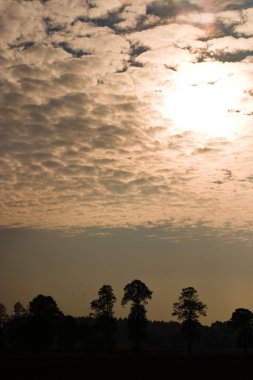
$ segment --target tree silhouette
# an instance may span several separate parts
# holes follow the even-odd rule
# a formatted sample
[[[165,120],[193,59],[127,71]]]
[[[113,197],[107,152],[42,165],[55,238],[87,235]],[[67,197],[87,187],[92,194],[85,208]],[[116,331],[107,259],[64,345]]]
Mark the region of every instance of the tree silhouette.
[[[54,299],[50,296],[38,295],[29,304],[29,318],[28,331],[29,341],[31,348],[42,351],[47,350],[52,347],[55,340],[56,333],[56,329],[58,320],[63,314],[58,307]]]
[[[5,305],[1,303],[0,304],[0,328],[1,330],[6,322],[7,322],[8,318],[8,317]]]
[[[29,303],[29,313],[34,316],[47,316],[51,317],[55,316],[59,316],[63,315],[63,314],[58,307],[54,299],[50,296],[38,295]]]
[[[250,310],[243,308],[238,308],[233,312],[231,317],[230,322],[232,326],[238,333],[238,345],[242,347],[243,349],[244,354],[246,354],[248,349],[252,343],[252,332],[253,318],[253,314]]]
[[[27,316],[28,312],[26,308],[21,304],[22,303],[18,301],[18,302],[15,303],[13,308],[14,310],[14,317],[17,318],[23,317]]]
[[[9,321],[8,326],[8,333],[10,342],[13,348],[16,350],[24,349],[27,345],[27,328],[28,316],[28,312],[22,304],[19,301],[14,304],[13,310],[14,312]]]
[[[5,347],[5,334],[4,329],[5,331],[5,326],[8,320],[8,317],[5,305],[1,303],[0,304],[0,351],[4,349]]]
[[[140,343],[145,336],[147,325],[147,321],[145,305],[147,304],[148,300],[152,298],[152,293],[149,289],[144,283],[139,280],[134,280],[125,286],[124,291],[124,295],[122,299],[122,304],[123,306],[130,302],[131,302],[131,307],[130,312],[128,317],[128,321],[127,325],[129,333],[129,340],[133,343],[133,347],[136,352],[139,352],[140,348]]]
[[[116,298],[110,285],[103,285],[98,292],[98,298],[92,301],[90,305],[92,311],[91,315],[97,320],[97,327],[104,337],[106,342],[107,351],[111,353],[113,341],[113,334],[116,329],[116,320],[114,317],[114,313],[113,309]]]
[[[178,319],[182,321],[182,332],[186,335],[188,344],[188,351],[191,355],[192,351],[192,345],[194,336],[196,336],[198,329],[199,323],[198,321],[200,316],[206,316],[206,312],[207,306],[199,300],[197,292],[193,287],[188,287],[182,289],[178,302],[173,304],[173,311],[172,315],[177,317]]]

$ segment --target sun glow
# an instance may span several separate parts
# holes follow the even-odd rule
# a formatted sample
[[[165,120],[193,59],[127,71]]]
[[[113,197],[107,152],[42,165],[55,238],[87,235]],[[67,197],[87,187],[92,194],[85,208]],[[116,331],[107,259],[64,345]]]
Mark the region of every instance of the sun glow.
[[[164,113],[173,123],[175,127],[181,130],[186,130],[204,133],[210,136],[225,137],[232,137],[238,122],[238,108],[240,105],[240,100],[242,93],[241,85],[238,79],[230,73],[222,63],[208,62],[207,63],[193,64],[186,65],[179,71],[175,73],[175,80],[173,88],[166,90],[164,104]]]

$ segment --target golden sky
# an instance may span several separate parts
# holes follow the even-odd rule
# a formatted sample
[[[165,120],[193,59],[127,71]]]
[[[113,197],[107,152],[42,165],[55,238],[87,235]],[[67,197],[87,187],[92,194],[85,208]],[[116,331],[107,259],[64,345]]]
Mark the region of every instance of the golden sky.
[[[0,125],[1,134],[0,145],[0,223],[4,237],[13,229],[38,233],[59,231],[69,236],[89,235],[90,228],[102,240],[111,235],[118,239],[118,229],[137,231],[148,230],[142,243],[133,245],[131,253],[144,252],[144,240],[157,241],[157,256],[153,258],[154,263],[159,263],[160,241],[179,242],[173,248],[177,253],[186,241],[193,246],[201,233],[210,242],[213,238],[222,239],[219,252],[224,252],[226,244],[242,244],[238,256],[252,248],[253,214],[253,3],[249,0],[131,0],[0,0],[0,58],[1,62]],[[19,248],[12,246],[2,253],[3,259]],[[178,273],[179,287],[186,274]],[[30,297],[27,283],[23,291]],[[196,250],[203,249],[203,240]],[[247,254],[247,265],[252,265]],[[7,303],[13,298],[6,295]],[[158,271],[155,286],[159,283]]]

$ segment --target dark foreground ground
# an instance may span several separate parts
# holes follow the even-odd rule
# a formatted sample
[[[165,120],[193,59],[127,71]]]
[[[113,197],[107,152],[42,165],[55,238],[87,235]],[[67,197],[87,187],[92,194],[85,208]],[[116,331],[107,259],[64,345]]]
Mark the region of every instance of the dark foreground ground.
[[[43,354],[13,354],[7,353],[1,355],[0,369],[0,379],[35,380],[48,380],[105,379],[133,380],[152,379],[223,379],[225,380],[234,379],[240,380],[253,378],[253,355],[245,356],[238,354],[196,354],[191,357],[187,355],[144,352],[135,357],[129,353],[115,353],[110,355],[96,354],[61,354],[57,353]]]

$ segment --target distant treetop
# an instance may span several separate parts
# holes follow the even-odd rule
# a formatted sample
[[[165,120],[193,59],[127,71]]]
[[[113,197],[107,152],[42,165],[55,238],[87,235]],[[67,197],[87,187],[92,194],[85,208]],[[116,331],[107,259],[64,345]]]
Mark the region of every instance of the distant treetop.
[[[49,317],[55,316],[59,316],[63,315],[63,314],[58,307],[56,302],[51,296],[37,295],[29,304],[29,312],[31,315],[38,316],[51,316]]]

